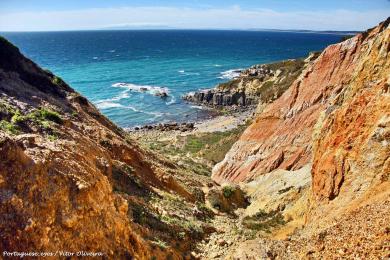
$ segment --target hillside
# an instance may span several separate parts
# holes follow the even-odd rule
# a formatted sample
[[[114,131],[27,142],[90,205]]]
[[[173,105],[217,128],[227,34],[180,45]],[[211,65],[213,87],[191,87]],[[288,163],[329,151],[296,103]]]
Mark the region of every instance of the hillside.
[[[189,251],[191,239],[203,236],[203,230],[191,217],[184,220],[173,217],[169,218],[166,200],[180,198],[175,205],[181,210],[171,210],[176,214],[186,210],[191,212],[195,201],[201,201],[197,195],[197,182],[186,179],[186,183],[179,181],[178,175],[186,174],[186,170],[161,157],[142,149],[121,129],[116,126],[105,117],[85,98],[81,96],[58,77],[42,69],[21,54],[18,49],[3,38],[0,38],[0,218],[0,251],[37,251],[102,252],[111,258],[115,256],[122,258],[133,256],[137,259],[146,259],[168,257],[180,259],[182,254]],[[174,248],[175,241],[186,240]],[[157,206],[164,200],[163,206]]]
[[[242,77],[219,86],[217,91],[223,91],[227,102],[230,94],[241,93],[256,96],[257,114],[248,110],[228,128],[225,122],[234,119],[224,115],[182,131],[177,123],[173,129],[144,128],[131,132],[125,132],[100,113],[95,106],[52,73],[43,69],[21,54],[17,48],[0,36],[0,251],[37,252],[97,252],[110,259],[323,259],[345,258],[381,259],[390,257],[390,181],[390,18],[375,28],[327,48],[319,55],[312,55],[307,59],[292,60],[253,67],[243,72]],[[207,125],[213,121],[217,127]]]
[[[257,175],[264,174],[276,169],[283,169],[290,170],[299,169],[310,161],[313,154],[313,143],[311,139],[317,122],[321,114],[332,115],[341,104],[345,92],[349,94],[348,98],[352,98],[351,89],[361,95],[364,85],[382,84],[386,85],[388,70],[388,51],[386,47],[388,40],[387,20],[377,28],[338,44],[328,47],[312,65],[305,69],[299,77],[281,97],[265,108],[263,112],[256,118],[254,123],[247,129],[225,158],[213,171],[213,179],[219,182],[228,181],[237,182],[250,179]],[[370,62],[377,72],[370,77],[363,77],[371,69],[368,64]],[[387,110],[381,110],[382,116]],[[383,91],[380,87],[376,92]],[[385,94],[381,99],[387,98]]]
[[[341,43],[332,45],[325,49],[312,66],[308,67],[282,96],[263,110],[233,146],[222,161],[213,168],[212,179],[219,183],[241,183],[242,187],[251,194],[251,204],[243,214],[260,221],[262,216],[282,214],[285,221],[284,226],[279,232],[279,236],[287,238],[286,242],[272,245],[268,253],[257,245],[266,244],[263,239],[242,243],[231,256],[241,255],[246,257],[271,253],[283,258],[296,254],[296,257],[334,257],[338,256],[382,258],[388,255],[389,233],[385,223],[389,223],[389,195],[390,151],[389,142],[390,94],[389,89],[390,61],[389,57],[390,45],[390,18],[378,26]],[[296,232],[292,237],[288,235],[288,230]]]

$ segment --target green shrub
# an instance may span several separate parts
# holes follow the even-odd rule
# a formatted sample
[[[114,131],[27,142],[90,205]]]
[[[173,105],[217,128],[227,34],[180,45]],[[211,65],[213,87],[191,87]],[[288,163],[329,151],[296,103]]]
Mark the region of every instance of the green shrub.
[[[257,214],[253,216],[249,216],[245,217],[242,221],[243,226],[249,229],[256,230],[264,231],[268,233],[271,232],[271,229],[277,227],[286,223],[283,216],[280,212],[276,211],[265,212],[264,210],[260,210]]]
[[[49,135],[48,134],[48,139],[53,142],[54,141],[58,139],[57,135],[53,134]]]
[[[52,83],[56,85],[62,85],[64,82],[60,77],[56,76],[54,76],[52,80]]]
[[[211,206],[216,209],[220,210],[221,208],[221,203],[219,199],[215,196],[213,196],[208,199],[210,203]]]
[[[229,198],[234,194],[235,190],[235,188],[231,186],[224,186],[222,189],[223,194],[225,198]]]
[[[159,240],[153,241],[152,242],[152,243],[158,246],[159,247],[161,247],[159,248],[163,250],[167,248],[168,248],[168,244],[164,241],[157,239]]]
[[[52,128],[51,127],[50,122],[43,120],[45,121],[39,121],[39,123],[43,128],[48,130]]]
[[[206,219],[212,218],[214,217],[214,213],[210,208],[205,205],[207,204],[202,203],[198,203],[200,202],[196,203],[196,205],[199,211],[201,211],[204,217],[204,220],[208,220]]]
[[[45,108],[41,108],[41,109],[35,111],[31,113],[24,117],[30,119],[43,127],[43,128],[48,129],[50,128],[50,122],[55,122],[53,123],[61,124],[63,121],[59,114],[59,113],[56,112]]]
[[[14,114],[11,119],[11,123],[16,124],[20,123],[26,120],[28,118],[25,116],[21,115],[20,111],[18,109]]]
[[[41,109],[36,112],[38,112],[38,116],[42,119],[51,121],[57,123],[57,124],[61,124],[63,121],[59,114],[56,112],[45,108],[41,108]]]
[[[17,135],[20,132],[18,127],[14,125],[15,124],[9,122],[5,120],[1,120],[0,123],[0,129],[1,129],[11,134]]]
[[[12,106],[5,102],[1,101],[0,104],[0,113],[3,113],[7,115],[13,115],[17,112],[16,111]]]
[[[136,223],[140,224],[144,224],[145,223],[145,219],[146,213],[144,207],[140,206],[142,205],[135,204],[134,206],[133,204],[132,211],[133,221]]]

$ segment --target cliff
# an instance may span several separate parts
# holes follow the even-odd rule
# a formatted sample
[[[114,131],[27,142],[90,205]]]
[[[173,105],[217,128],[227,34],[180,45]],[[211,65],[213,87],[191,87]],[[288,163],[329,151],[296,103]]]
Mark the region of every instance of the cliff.
[[[299,258],[311,259],[354,258],[381,259],[389,257],[388,245],[390,234],[388,229],[390,206],[390,184],[389,180],[390,166],[390,35],[390,17],[376,27],[343,42],[327,47],[314,63],[306,68],[298,78],[282,96],[264,109],[227,154],[224,160],[214,167],[212,178],[219,183],[238,182],[251,195],[251,205],[242,213],[247,216],[242,223],[264,228],[271,215],[275,219],[280,213],[284,221],[279,221],[279,228],[273,233],[274,237],[287,239],[271,242],[263,237],[241,243],[228,253],[228,259],[267,257],[284,259]]]
[[[390,18],[378,26],[341,43],[329,46],[319,56],[313,55],[306,59],[256,66],[242,73],[240,78],[219,86],[216,91],[223,91],[222,102],[231,105],[229,96],[235,93],[254,96],[258,107],[256,118],[213,171],[212,180],[224,185],[218,187],[206,176],[209,172],[202,159],[217,160],[241,132],[240,128],[229,133],[205,133],[201,135],[164,136],[138,143],[104,116],[88,101],[51,72],[43,70],[21,54],[17,48],[0,36],[0,251],[77,252],[102,252],[107,258],[164,259],[183,259],[206,258],[247,259],[270,258],[274,259],[325,258],[388,258],[390,195],[390,63]],[[178,129],[177,125],[169,125],[168,129]]]
[[[390,33],[390,18],[378,26],[354,38],[332,48],[327,52],[334,53],[343,53],[342,63],[349,65],[334,69],[333,74],[343,76],[342,84],[336,87],[331,98],[326,102],[326,106],[320,114],[313,131],[313,154],[312,181],[313,202],[310,219],[322,218],[321,212],[326,211],[334,215],[370,201],[372,203],[382,202],[383,198],[390,198],[390,184],[389,180],[390,170]],[[351,71],[346,75],[340,71]]]
[[[360,81],[362,85],[374,85],[387,80],[388,67],[379,65],[378,59],[382,59],[382,63],[386,61],[388,51],[385,46],[387,42],[387,21],[374,30],[357,36],[341,43],[329,46],[312,65],[307,67],[298,78],[282,96],[265,108],[255,121],[243,134],[240,139],[232,148],[223,161],[213,169],[213,179],[219,182],[229,181],[238,182],[251,179],[255,176],[267,173],[277,169],[293,170],[298,169],[312,160],[313,152],[313,144],[312,137],[317,122],[321,115],[333,112],[341,104],[333,105],[331,103],[340,102],[340,98],[354,82]],[[363,78],[362,63],[367,60],[371,60],[381,74],[372,79]],[[382,42],[380,56],[374,56],[372,37]],[[383,116],[387,112],[386,109],[378,112]],[[357,89],[358,94],[364,90]],[[316,163],[313,168],[317,168]]]
[[[187,236],[187,230],[154,220],[152,212],[156,212],[149,201],[154,196],[159,196],[156,191],[176,194],[188,202],[196,201],[189,188],[175,180],[174,175],[177,171],[175,165],[142,149],[122,131],[101,114],[88,100],[81,96],[60,79],[51,73],[43,70],[20,53],[18,49],[3,38],[0,38],[0,237],[0,251],[55,252],[60,250],[74,252],[80,251],[102,253],[107,257],[146,259],[168,257],[179,259],[179,252],[189,250],[184,243],[175,249],[166,249],[156,245],[161,237],[165,236],[168,242],[175,239],[163,230],[171,230],[178,233],[183,232]],[[148,218],[153,219],[158,227],[152,227]]]

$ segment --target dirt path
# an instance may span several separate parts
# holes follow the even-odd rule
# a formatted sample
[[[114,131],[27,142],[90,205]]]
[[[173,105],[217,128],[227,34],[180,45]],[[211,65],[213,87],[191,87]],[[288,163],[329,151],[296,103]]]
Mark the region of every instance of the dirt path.
[[[213,209],[215,215],[209,224],[217,230],[197,245],[197,251],[200,252],[198,255],[201,259],[225,259],[228,254],[241,243],[250,239],[254,239],[255,233],[244,229],[241,224],[241,219],[238,217],[243,209],[236,210],[236,215],[229,214],[218,211]],[[202,190],[207,195],[209,189],[206,185]],[[206,200],[206,205],[210,208],[212,208],[211,204]]]

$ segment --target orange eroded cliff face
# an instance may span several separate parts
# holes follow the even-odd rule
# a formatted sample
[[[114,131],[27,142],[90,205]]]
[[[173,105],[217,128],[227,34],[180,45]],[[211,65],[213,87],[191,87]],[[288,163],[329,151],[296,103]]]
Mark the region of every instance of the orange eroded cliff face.
[[[266,257],[271,255],[281,259],[326,259],[345,258],[384,259],[389,257],[389,249],[390,233],[388,229],[390,202],[390,18],[378,26],[344,42],[329,46],[320,56],[280,98],[266,108],[246,131],[226,156],[224,160],[213,169],[213,179],[220,183],[245,181],[241,185],[247,188],[251,197],[251,204],[247,209],[248,215],[275,207],[286,216],[291,213],[286,225],[282,226],[277,234],[289,233],[289,239],[275,242],[269,246],[269,242],[261,238],[247,241],[236,247],[228,259]],[[303,194],[295,193],[297,197],[291,200],[284,187],[302,190],[307,182],[311,187]],[[302,168],[298,171],[273,170],[279,168],[290,170]],[[290,223],[294,231],[287,229]],[[309,168],[301,166],[307,163]]]
[[[371,94],[374,100],[379,91],[383,91],[386,87],[384,76],[389,73],[388,67],[388,20],[369,32],[361,34],[341,43],[329,46],[301,75],[281,97],[266,107],[253,123],[243,134],[239,140],[228,153],[223,161],[214,167],[212,177],[217,183],[247,181],[258,175],[264,174],[277,169],[296,170],[313,160],[313,132],[322,112],[330,113],[336,108],[332,105],[353,84],[359,83],[361,87],[354,88],[364,100],[367,93],[360,89],[365,86]],[[316,153],[316,163],[313,169],[317,169],[321,164],[332,164],[332,157],[320,158],[321,150]],[[346,138],[342,135],[338,135],[340,129],[328,137],[327,142],[335,142],[339,139]],[[359,118],[350,128],[357,127],[370,118]],[[314,173],[314,187],[328,185],[321,182]],[[383,115],[383,110],[387,107],[376,107],[378,114]],[[357,116],[362,107],[357,106],[353,110]],[[331,188],[324,188],[328,194],[338,190]],[[342,131],[348,133],[348,128],[341,127]],[[373,38],[376,38],[377,45],[372,45]],[[356,119],[352,114],[350,120]],[[335,175],[335,171],[329,175]],[[368,102],[363,100],[357,102]],[[327,124],[331,124],[329,119]],[[371,65],[366,64],[368,61]]]
[[[330,100],[321,115],[316,125],[314,135],[314,155],[312,172],[313,180],[312,188],[314,196],[317,201],[332,200],[339,196],[338,201],[342,198],[345,205],[371,189],[385,185],[388,189],[390,168],[390,37],[389,20],[357,38],[358,47],[353,61],[354,70],[348,83],[339,92],[336,97]]]
[[[103,116],[92,104],[51,73],[43,70],[22,55],[16,47],[0,37],[0,251],[19,251],[54,252],[58,251],[103,253],[107,257],[144,259],[172,257],[179,260],[178,252],[169,249],[163,250],[151,243],[153,236],[151,229],[135,223],[137,215],[136,207],[146,210],[148,205],[143,206],[142,201],[149,199],[154,189],[175,193],[193,202],[193,196],[167,172],[175,166],[143,150],[120,129]]]

